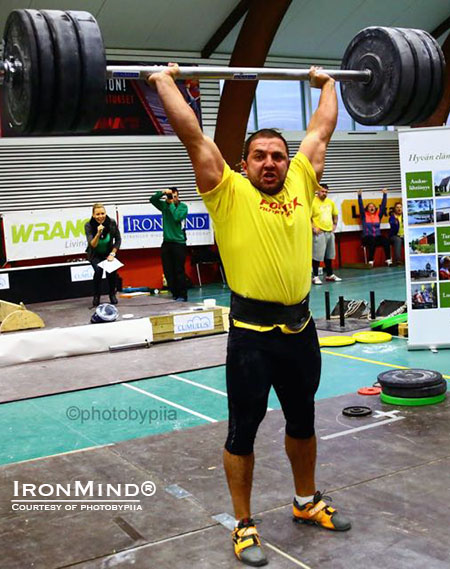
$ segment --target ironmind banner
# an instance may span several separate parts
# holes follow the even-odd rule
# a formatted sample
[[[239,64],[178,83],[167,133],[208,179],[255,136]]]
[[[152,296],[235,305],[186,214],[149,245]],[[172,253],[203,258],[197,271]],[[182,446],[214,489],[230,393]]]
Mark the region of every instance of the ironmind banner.
[[[105,103],[104,110],[90,135],[174,135],[173,130],[168,121],[161,102],[155,90],[150,87],[146,82],[120,79],[110,79],[106,81],[105,92]],[[199,84],[197,80],[187,80],[176,81],[178,86],[185,99],[193,110],[201,124],[201,113]],[[0,137],[16,137],[21,135],[9,127],[5,114],[2,110],[2,102],[0,97]],[[112,61],[109,65],[155,65],[155,63]]]

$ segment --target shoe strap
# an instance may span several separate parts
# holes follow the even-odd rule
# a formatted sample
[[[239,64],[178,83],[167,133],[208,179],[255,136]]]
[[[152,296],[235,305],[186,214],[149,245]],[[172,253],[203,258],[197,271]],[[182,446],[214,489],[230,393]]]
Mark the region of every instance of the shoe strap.
[[[315,515],[324,509],[328,507],[328,505],[322,500],[319,501],[319,502],[307,510],[309,516],[313,516]]]

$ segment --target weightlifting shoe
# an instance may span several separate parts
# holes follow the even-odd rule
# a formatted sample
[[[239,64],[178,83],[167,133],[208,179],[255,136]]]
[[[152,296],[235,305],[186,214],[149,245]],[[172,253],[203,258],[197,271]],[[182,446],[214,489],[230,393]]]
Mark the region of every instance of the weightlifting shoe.
[[[234,546],[234,551],[237,558],[245,564],[255,567],[265,566],[268,562],[267,559],[261,547],[260,539],[256,529],[254,520],[250,518],[245,518],[247,519],[240,520],[238,525],[232,533],[232,538]]]
[[[337,512],[337,510],[328,505],[325,500],[332,501],[331,497],[325,495],[317,490],[314,496],[313,500],[302,506],[298,504],[297,500],[294,497],[293,510],[293,520],[297,523],[303,523],[313,525],[317,525],[333,531],[346,531],[350,529],[351,525],[350,521]]]

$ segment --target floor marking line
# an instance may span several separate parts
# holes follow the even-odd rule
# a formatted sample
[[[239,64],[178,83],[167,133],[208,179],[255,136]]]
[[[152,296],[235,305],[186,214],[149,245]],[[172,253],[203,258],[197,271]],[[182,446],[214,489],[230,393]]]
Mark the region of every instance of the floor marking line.
[[[16,465],[17,464],[27,463],[29,462],[67,455],[86,451],[95,450],[115,445],[117,443],[106,443],[106,444],[87,447],[78,449],[74,449],[69,451],[65,451],[48,455],[30,458],[22,460],[12,462],[0,463],[0,466],[6,466],[12,464]]]
[[[307,565],[295,558],[286,553],[275,546],[274,546],[265,540],[263,538],[263,545],[264,545],[279,554],[291,561],[298,566],[303,568],[304,569],[311,569],[311,567]]]
[[[227,397],[227,393],[219,390],[199,383],[182,377],[177,375],[171,374],[167,376],[175,379],[195,386],[212,392],[220,395],[223,396]]]
[[[321,352],[331,355],[352,359],[374,364],[400,369],[412,369],[411,366],[404,366],[393,364],[382,362],[376,360],[372,360],[356,356],[346,354],[342,354],[327,350],[322,349]],[[446,379],[450,379],[450,376],[442,374],[442,377]]]
[[[169,405],[206,420],[212,423],[218,422],[217,420],[197,412],[171,401],[155,395],[134,386],[130,385],[126,383],[119,384],[127,387],[143,394],[151,398],[153,398]]]
[[[172,374],[170,374],[167,376],[175,379],[192,385],[212,392],[220,395],[223,396],[227,397],[227,393],[216,389],[197,382],[184,378],[178,375]],[[272,411],[273,409],[274,408],[268,407],[267,408],[268,411]]]
[[[343,431],[338,432],[327,436],[319,437],[323,440],[327,440],[350,434],[361,431],[376,427],[380,425],[386,424],[398,421],[407,418],[405,417],[397,417],[390,419],[388,419],[367,425],[350,429]]]

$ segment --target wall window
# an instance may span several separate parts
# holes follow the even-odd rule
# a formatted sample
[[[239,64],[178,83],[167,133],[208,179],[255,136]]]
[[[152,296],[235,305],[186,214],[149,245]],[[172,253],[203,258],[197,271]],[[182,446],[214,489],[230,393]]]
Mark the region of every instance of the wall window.
[[[256,93],[256,104],[258,128],[276,128],[286,130],[303,130],[305,127],[303,122],[300,83],[296,81],[268,81],[259,81]]]

